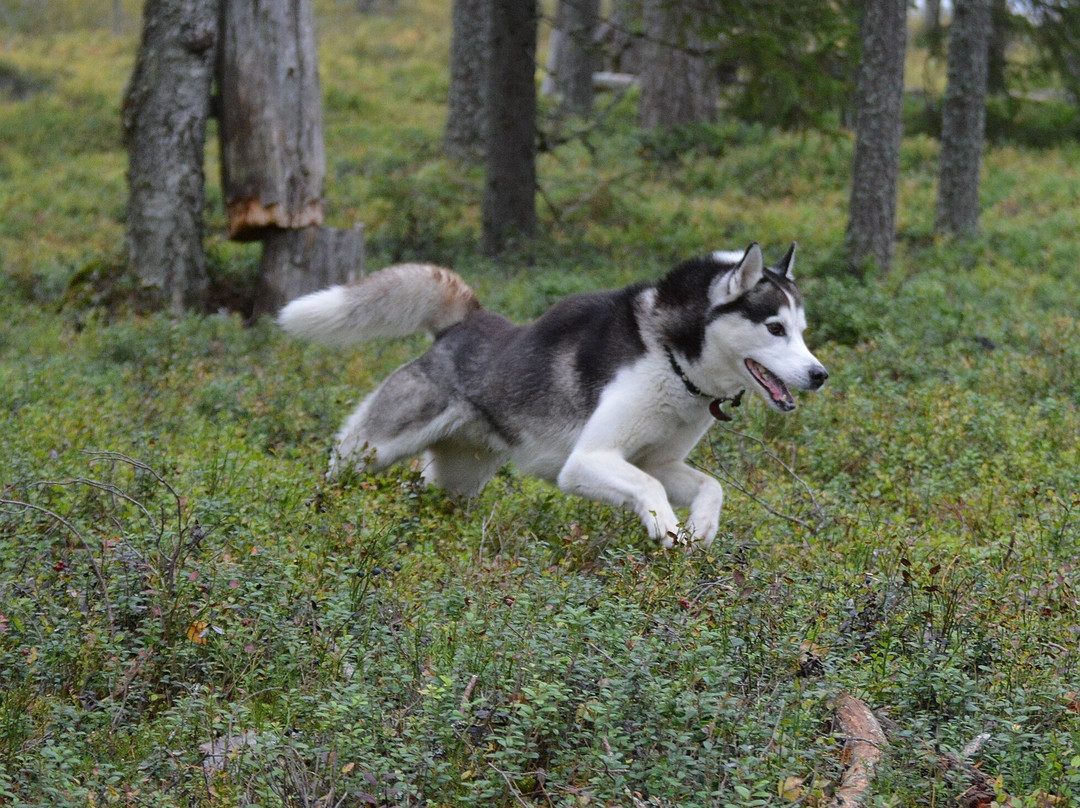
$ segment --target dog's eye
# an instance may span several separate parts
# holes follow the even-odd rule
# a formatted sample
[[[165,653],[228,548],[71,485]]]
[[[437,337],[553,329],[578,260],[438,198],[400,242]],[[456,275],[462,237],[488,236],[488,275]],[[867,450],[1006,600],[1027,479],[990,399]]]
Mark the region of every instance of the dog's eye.
[[[771,335],[778,337],[782,337],[786,335],[786,330],[783,324],[778,322],[766,323],[767,329]]]

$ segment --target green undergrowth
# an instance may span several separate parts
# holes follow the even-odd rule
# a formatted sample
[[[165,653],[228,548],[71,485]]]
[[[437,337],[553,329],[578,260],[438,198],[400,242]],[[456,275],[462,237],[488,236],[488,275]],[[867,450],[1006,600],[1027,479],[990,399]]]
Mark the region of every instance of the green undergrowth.
[[[366,223],[369,270],[400,259],[440,260],[462,271],[488,307],[526,321],[566,294],[655,278],[682,257],[759,241],[773,261],[797,240],[796,271],[809,308],[808,340],[832,375],[788,417],[747,399],[731,424],[716,425],[691,459],[726,485],[721,533],[709,550],[660,552],[632,517],[503,469],[476,500],[458,501],[424,487],[415,467],[327,482],[324,473],[334,433],[359,396],[426,345],[418,338],[338,351],[285,339],[268,319],[250,325],[230,311],[174,318],[143,312],[117,276],[126,203],[117,110],[135,46],[135,27],[49,30],[28,11],[0,55],[0,804],[18,805],[299,806],[822,806],[835,791],[846,759],[830,721],[836,696],[850,692],[877,711],[889,738],[868,805],[953,805],[966,789],[935,762],[985,735],[974,757],[1007,806],[1075,806],[1080,787],[1076,546],[1080,535],[1080,352],[1077,146],[1000,141],[986,151],[981,234],[965,241],[933,234],[937,142],[925,133],[903,141],[898,258],[891,273],[859,284],[841,270],[851,142],[845,133],[782,133],[733,121],[657,135],[634,128],[635,98],[601,98],[606,124],[540,155],[541,238],[500,260],[481,257],[477,248],[482,169],[445,160],[438,149],[446,84],[446,9],[434,2],[388,3],[362,14],[350,3],[319,4],[330,224]],[[214,140],[208,151],[208,262],[219,286],[241,291],[253,274],[258,247],[226,244]],[[563,120],[559,136],[586,126]]]

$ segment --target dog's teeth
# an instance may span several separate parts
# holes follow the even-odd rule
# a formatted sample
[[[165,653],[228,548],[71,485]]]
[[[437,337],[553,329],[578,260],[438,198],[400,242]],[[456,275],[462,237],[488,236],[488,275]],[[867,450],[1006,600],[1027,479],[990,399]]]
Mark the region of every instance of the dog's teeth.
[[[751,359],[747,359],[747,366],[756,379],[767,389],[774,403],[785,411],[793,410],[796,406],[793,398],[784,382],[764,366]]]

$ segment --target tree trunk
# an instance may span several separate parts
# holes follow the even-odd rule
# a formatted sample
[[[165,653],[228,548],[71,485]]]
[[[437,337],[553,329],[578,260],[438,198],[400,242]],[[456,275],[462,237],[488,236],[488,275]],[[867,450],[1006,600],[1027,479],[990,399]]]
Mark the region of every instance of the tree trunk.
[[[644,35],[641,58],[641,93],[639,103],[639,117],[641,128],[650,129],[714,120],[717,112],[717,84],[713,61],[708,56],[703,42],[691,34],[695,25],[700,23],[693,6],[664,0],[645,0],[643,7],[643,23]]]
[[[1004,95],[1007,91],[1007,51],[1012,32],[1012,19],[1007,0],[991,0],[991,30],[988,44],[987,93],[994,96]]]
[[[319,89],[312,0],[282,0],[273,3],[254,0],[222,0],[224,7],[218,77],[220,96],[220,132],[223,187],[230,239],[254,241],[275,228],[299,228],[321,224],[325,165],[321,97]]]
[[[942,39],[941,8],[941,0],[925,0],[922,12],[922,21],[921,32],[931,53],[940,56]]]
[[[940,27],[941,7],[941,0],[925,0],[923,7],[923,33],[931,33]]]
[[[483,155],[486,147],[488,113],[485,96],[490,46],[491,0],[454,0],[452,8],[452,28],[447,118],[444,139],[444,149],[449,157],[464,160],[476,159]]]
[[[268,234],[264,240],[258,283],[252,316],[275,312],[285,303],[302,295],[333,285],[350,283],[363,275],[364,251],[364,232],[361,224],[349,230],[321,227],[312,227],[296,230],[281,230]]]
[[[218,0],[147,0],[141,41],[131,79],[125,93],[122,112],[124,140],[129,154],[129,199],[126,232],[128,259],[133,272],[174,312],[204,305],[208,284],[203,246],[204,170],[204,144],[218,34]]]
[[[954,15],[949,35],[947,85],[943,113],[936,223],[937,230],[957,233],[972,233],[978,228],[980,175],[985,123],[989,37],[990,33],[990,0],[954,0]]]
[[[867,0],[861,29],[862,57],[859,68],[856,105],[856,135],[852,173],[852,189],[845,246],[853,271],[861,276],[868,263],[873,263],[881,273],[890,269],[894,250],[901,134],[904,57],[906,37],[906,0]]]
[[[1025,17],[1030,15],[1029,19],[1032,24],[1029,30],[1033,42],[1046,66],[1057,74],[1073,103],[1080,102],[1080,7],[1077,3],[1060,0],[1031,0],[1023,5]]]
[[[574,115],[587,116],[592,113],[594,98],[593,75],[597,68],[598,50],[595,38],[599,20],[600,8],[599,0],[560,0],[559,4],[562,29],[565,33],[555,73],[556,91],[561,97],[561,111]]]
[[[535,61],[538,10],[536,0],[498,0],[492,3],[492,48],[488,84],[489,127],[485,190],[482,208],[484,251],[489,254],[499,253],[515,239],[534,237],[536,229],[535,191],[536,113]]]
[[[565,13],[564,3],[559,2],[556,8],[552,29],[549,34],[548,43],[548,51],[541,83],[540,92],[543,96],[554,96],[558,90],[556,79],[563,48],[565,25],[564,21]]]
[[[612,54],[612,63],[611,67],[612,71],[634,74],[639,71],[641,60],[640,54],[641,44],[641,36],[637,32],[642,13],[641,0],[613,0],[610,21],[611,32],[610,47]]]

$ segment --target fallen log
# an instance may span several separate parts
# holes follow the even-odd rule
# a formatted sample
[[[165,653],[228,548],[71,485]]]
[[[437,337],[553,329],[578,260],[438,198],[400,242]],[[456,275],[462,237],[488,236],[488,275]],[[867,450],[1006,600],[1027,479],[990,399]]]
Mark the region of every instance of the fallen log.
[[[846,767],[839,786],[828,804],[828,808],[852,808],[863,804],[867,797],[884,747],[888,744],[879,722],[872,712],[861,700],[845,693],[835,699],[834,731],[846,740],[842,757]]]

